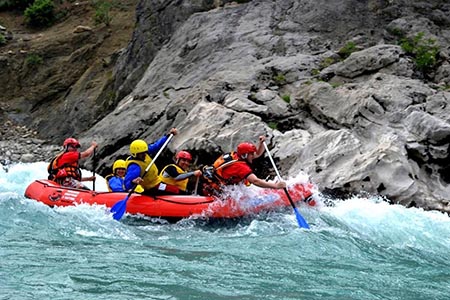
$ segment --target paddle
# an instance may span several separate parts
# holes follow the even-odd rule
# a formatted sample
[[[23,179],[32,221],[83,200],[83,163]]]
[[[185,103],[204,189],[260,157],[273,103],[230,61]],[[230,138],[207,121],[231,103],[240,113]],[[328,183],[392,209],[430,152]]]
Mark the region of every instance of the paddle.
[[[93,178],[94,176],[93,183],[93,191],[95,191],[95,176],[96,162],[97,164],[96,157],[96,150],[94,147],[93,154]]]
[[[128,194],[125,199],[119,201],[115,204],[112,206],[111,211],[113,214],[113,218],[116,220],[120,220],[121,218],[124,214],[126,210],[126,205],[128,200],[131,195],[135,190],[138,185],[136,184],[135,184]],[[142,179],[146,175],[150,168],[154,163],[163,150],[167,145],[169,143],[173,136],[173,134],[170,134],[168,138],[164,144],[162,146],[151,162],[146,168],[142,176]]]
[[[195,187],[193,195],[198,195],[197,191],[198,191],[199,180],[200,176],[199,175],[196,179]]]
[[[309,226],[305,219],[302,217],[294,203],[286,187],[284,190],[289,201],[294,210],[299,227],[309,229]],[[281,182],[282,179],[278,170],[276,166],[265,141],[263,141],[263,144],[271,162],[276,172],[278,178]]]

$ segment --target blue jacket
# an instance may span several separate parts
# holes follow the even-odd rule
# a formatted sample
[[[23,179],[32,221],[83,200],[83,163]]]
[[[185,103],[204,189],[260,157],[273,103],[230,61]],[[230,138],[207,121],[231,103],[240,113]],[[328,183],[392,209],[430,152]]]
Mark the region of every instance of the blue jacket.
[[[109,179],[108,183],[109,187],[110,188],[112,192],[121,192],[125,191],[124,184],[124,178],[122,178],[117,176],[113,176]]]

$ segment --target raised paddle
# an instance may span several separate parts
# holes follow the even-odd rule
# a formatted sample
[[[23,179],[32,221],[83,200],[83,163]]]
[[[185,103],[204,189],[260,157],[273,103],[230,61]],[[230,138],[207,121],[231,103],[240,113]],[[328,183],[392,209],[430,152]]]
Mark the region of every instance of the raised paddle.
[[[284,190],[289,201],[294,210],[299,227],[309,229],[309,226],[305,219],[302,217],[294,203],[286,187]],[[263,144],[271,162],[276,172],[278,178],[281,182],[282,179],[278,170],[276,166],[265,141],[263,141]]]
[[[93,182],[93,191],[95,191],[95,176],[96,162],[97,164],[96,157],[96,150],[94,147],[93,154],[93,179],[94,177]]]
[[[124,214],[126,210],[126,205],[128,200],[131,195],[135,190],[138,185],[136,184],[135,184],[128,194],[125,199],[119,201],[115,204],[112,206],[111,211],[113,214],[113,218],[116,220],[120,220]],[[173,136],[173,134],[170,134],[168,138],[164,144],[162,146],[158,152],[147,167],[146,168],[142,176],[142,179],[146,175],[150,168],[166,146],[169,143]]]

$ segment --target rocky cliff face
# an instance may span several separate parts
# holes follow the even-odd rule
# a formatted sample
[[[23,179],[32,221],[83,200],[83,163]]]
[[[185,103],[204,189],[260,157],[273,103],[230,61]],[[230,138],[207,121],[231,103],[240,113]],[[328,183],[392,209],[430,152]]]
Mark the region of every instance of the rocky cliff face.
[[[110,12],[112,19],[109,27],[102,23],[98,24],[94,21],[96,11],[91,1],[61,1],[56,3],[59,19],[53,26],[46,28],[30,28],[25,25],[23,14],[18,11],[0,11],[0,25],[6,28],[5,33],[1,32],[2,36],[9,36],[8,42],[0,46],[0,121],[8,118],[17,123],[28,125],[39,132],[42,137],[59,144],[67,135],[79,135],[115,107],[115,93],[112,88],[114,79],[113,70],[119,50],[127,46],[134,27],[136,0],[125,0],[114,4]]]
[[[381,0],[301,1],[286,0],[274,1],[251,1],[240,4],[223,1],[140,1],[137,10],[137,25],[131,42],[118,59],[115,69],[114,89],[117,103],[113,111],[97,122],[88,130],[79,132],[86,143],[94,138],[101,144],[102,168],[106,169],[118,155],[126,154],[132,139],[141,138],[151,142],[176,125],[181,133],[169,146],[171,152],[181,149],[188,149],[209,163],[222,152],[232,150],[241,140],[256,141],[259,134],[268,135],[274,157],[278,158],[281,172],[286,176],[305,171],[322,190],[350,193],[368,192],[384,195],[393,202],[450,212],[448,197],[450,191],[448,170],[450,137],[449,102],[450,69],[448,60],[450,49],[450,5],[445,1],[385,1]],[[417,38],[422,32],[425,39],[434,39],[439,49],[436,63],[425,71],[418,68],[416,61],[398,45],[401,38]]]

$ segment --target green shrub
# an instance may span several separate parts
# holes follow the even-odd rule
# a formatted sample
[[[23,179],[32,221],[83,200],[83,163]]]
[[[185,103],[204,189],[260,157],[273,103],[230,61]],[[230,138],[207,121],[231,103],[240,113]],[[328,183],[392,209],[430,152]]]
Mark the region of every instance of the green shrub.
[[[104,1],[96,1],[98,2],[94,2],[95,12],[94,21],[95,19],[95,24],[99,24],[103,23],[107,26],[109,26],[111,22],[112,19],[110,15],[110,12],[112,4],[110,2]]]
[[[272,122],[274,121],[268,123],[269,128],[274,129],[272,130],[276,130],[278,126],[278,123],[276,122]]]
[[[163,94],[165,98],[170,99],[170,95],[168,91],[163,91]]]
[[[278,85],[282,85],[286,83],[286,79],[284,75],[282,74],[277,74],[277,75],[273,77],[274,82]]]
[[[26,9],[24,14],[26,23],[31,26],[36,27],[45,27],[50,26],[53,22],[55,17],[54,12],[54,4],[52,0],[36,0],[31,6]]]
[[[0,0],[0,10],[6,10],[13,7],[12,2],[14,1],[6,0]]]
[[[411,38],[403,38],[399,41],[402,48],[408,55],[412,56],[417,68],[422,72],[426,72],[432,69],[436,66],[437,62],[437,56],[439,52],[439,47],[434,43],[437,42],[433,39],[424,39],[424,33],[420,31],[415,37]]]
[[[34,0],[0,0],[0,10],[4,10],[15,9],[24,10],[34,2]]]
[[[6,39],[1,33],[0,35],[0,46],[7,44],[6,43]]]
[[[344,45],[341,49],[339,49],[337,53],[340,56],[335,56],[325,57],[319,64],[319,69],[315,69],[311,70],[311,75],[315,76],[319,74],[321,69],[322,70],[349,57],[353,52],[358,51],[358,49],[357,45],[353,42],[348,42],[348,43]]]
[[[316,76],[320,74],[320,70],[318,69],[312,69],[310,73],[312,76]]]
[[[404,35],[403,31],[401,29],[397,28],[388,28],[387,31],[393,35],[399,37],[403,37]]]
[[[25,64],[30,67],[35,67],[43,63],[43,58],[37,54],[31,53],[33,54],[28,54],[25,60]]]
[[[290,100],[290,95],[286,95],[288,94],[284,95],[281,97],[286,103],[290,103],[291,99]]]
[[[333,88],[336,88],[342,86],[342,83],[334,82],[330,84]]]
[[[338,53],[341,57],[345,59],[346,58],[350,56],[350,54],[358,50],[355,43],[353,42],[348,42],[347,44],[338,51]]]
[[[327,57],[325,58],[320,62],[319,67],[321,70],[326,68],[333,64],[338,62],[339,61],[332,57]]]

